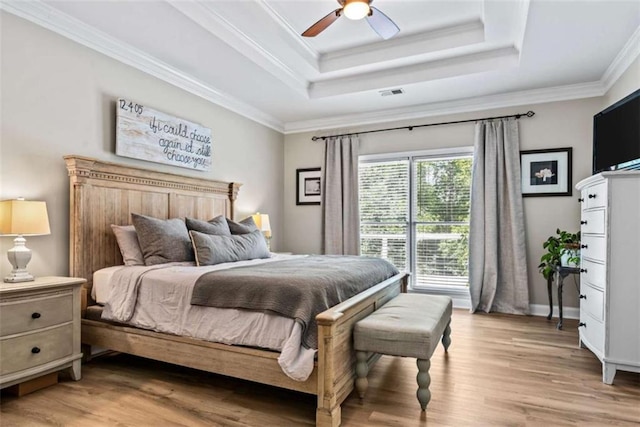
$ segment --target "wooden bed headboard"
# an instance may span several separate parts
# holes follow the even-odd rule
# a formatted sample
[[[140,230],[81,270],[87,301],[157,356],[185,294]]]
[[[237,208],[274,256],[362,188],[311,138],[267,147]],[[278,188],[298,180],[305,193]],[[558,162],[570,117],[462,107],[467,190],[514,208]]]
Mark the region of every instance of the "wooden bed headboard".
[[[234,202],[241,184],[202,179],[106,162],[91,158],[73,155],[64,156],[68,170],[70,185],[70,275],[85,278],[90,290],[94,272],[102,268],[122,264],[121,254],[110,226],[131,224],[131,212],[164,219],[178,217],[189,217],[206,220],[222,214],[233,219],[234,211]]]

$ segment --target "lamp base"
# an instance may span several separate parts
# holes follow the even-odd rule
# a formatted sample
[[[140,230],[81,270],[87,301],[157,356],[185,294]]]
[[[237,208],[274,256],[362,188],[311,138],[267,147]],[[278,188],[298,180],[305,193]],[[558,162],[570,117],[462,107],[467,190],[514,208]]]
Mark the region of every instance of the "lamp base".
[[[26,241],[23,236],[19,235],[14,240],[14,247],[7,252],[7,257],[13,268],[10,274],[4,278],[4,282],[11,283],[25,282],[34,280],[34,278],[26,269],[27,265],[31,258],[31,250],[25,246]]]
[[[4,278],[4,282],[9,283],[13,283],[33,281],[35,280],[34,276],[33,276],[26,271],[21,271],[19,272],[12,272]]]

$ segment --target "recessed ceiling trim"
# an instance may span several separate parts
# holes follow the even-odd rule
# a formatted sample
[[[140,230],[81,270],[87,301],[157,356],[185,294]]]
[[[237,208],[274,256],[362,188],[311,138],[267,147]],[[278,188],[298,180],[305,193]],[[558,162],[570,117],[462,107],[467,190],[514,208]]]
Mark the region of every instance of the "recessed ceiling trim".
[[[279,132],[283,132],[283,123],[275,118],[203,82],[198,79],[171,66],[157,59],[146,53],[103,33],[96,29],[54,8],[39,0],[23,1],[3,0],[0,4],[1,9],[41,26],[118,61],[126,64],[209,101]]]
[[[218,13],[211,5],[202,3],[186,1],[166,0],[170,5],[210,33],[219,38],[240,53],[280,80],[306,97],[308,81],[298,73],[294,71],[267,50],[258,42],[228,21],[225,17]]]
[[[367,45],[335,51],[321,55],[319,60],[320,72],[326,72],[340,70],[359,66],[388,61],[411,56],[483,42],[484,38],[484,26],[481,20],[475,20],[454,24],[445,27],[395,38]]]
[[[344,115],[319,119],[286,123],[284,133],[289,134],[334,129],[351,129],[360,126],[454,114],[502,108],[578,99],[603,96],[605,92],[603,83],[599,81],[588,83],[522,91],[442,102],[395,109],[390,109],[373,112]]]
[[[513,46],[502,46],[478,52],[406,66],[399,67],[328,80],[318,81],[311,84],[309,88],[309,95],[312,99],[377,89],[381,87],[390,87],[479,72],[514,66],[518,65],[519,53]]]
[[[601,80],[604,84],[606,93],[621,76],[626,70],[640,55],[640,26],[639,26],[623,47],[602,76]]]

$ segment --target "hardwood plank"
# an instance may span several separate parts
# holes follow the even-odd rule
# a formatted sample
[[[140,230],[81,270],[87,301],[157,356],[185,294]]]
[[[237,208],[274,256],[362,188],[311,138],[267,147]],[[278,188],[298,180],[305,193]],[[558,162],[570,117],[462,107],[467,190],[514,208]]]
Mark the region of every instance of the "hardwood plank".
[[[640,373],[618,372],[613,386],[601,383],[601,364],[589,350],[577,348],[577,321],[567,320],[563,331],[555,330],[555,320],[548,321],[542,317],[471,314],[464,310],[454,310],[452,321],[452,344],[448,354],[440,346],[434,354],[430,371],[432,399],[425,413],[421,412],[415,395],[417,366],[414,359],[383,356],[370,371],[368,393],[362,402],[353,392],[342,405],[342,426],[531,426],[571,426],[594,425],[637,426],[640,421]],[[97,426],[110,425],[132,426],[151,425],[204,426],[309,426],[315,423],[316,400],[314,396],[126,355],[121,354],[96,359],[83,366],[83,379],[76,383],[62,376],[60,384],[18,398],[4,395],[0,407],[0,423],[3,427],[31,425]]]

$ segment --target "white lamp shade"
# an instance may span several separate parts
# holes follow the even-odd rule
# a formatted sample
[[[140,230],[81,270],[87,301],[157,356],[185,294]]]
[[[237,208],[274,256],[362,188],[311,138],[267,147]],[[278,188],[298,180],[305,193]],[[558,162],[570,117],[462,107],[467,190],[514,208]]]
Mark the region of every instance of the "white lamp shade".
[[[367,1],[363,0],[348,0],[344,6],[343,11],[345,16],[349,19],[354,20],[358,20],[363,18],[370,13],[370,7]]]
[[[265,237],[271,237],[271,231],[269,218],[269,214],[261,214],[258,212],[252,216],[254,222],[259,230],[262,231]]]
[[[22,235],[46,235],[50,234],[50,229],[45,201],[10,200],[0,201],[0,234],[13,236]]]

